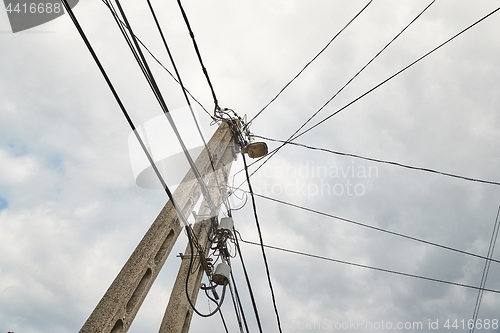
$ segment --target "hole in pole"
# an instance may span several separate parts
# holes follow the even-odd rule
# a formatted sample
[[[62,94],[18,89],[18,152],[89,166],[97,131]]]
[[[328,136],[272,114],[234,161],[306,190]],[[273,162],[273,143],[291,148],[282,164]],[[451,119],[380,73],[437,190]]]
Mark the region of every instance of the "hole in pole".
[[[145,293],[148,283],[151,278],[152,274],[152,269],[148,268],[145,273],[138,285],[127,304],[126,309],[127,312],[131,312],[135,307],[140,300],[142,295]]]

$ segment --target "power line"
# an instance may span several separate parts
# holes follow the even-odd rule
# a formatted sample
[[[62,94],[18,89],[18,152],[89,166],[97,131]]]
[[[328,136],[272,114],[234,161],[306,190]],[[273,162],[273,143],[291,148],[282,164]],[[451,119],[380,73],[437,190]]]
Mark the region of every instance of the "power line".
[[[233,272],[233,270],[231,264],[229,264],[231,268],[230,275],[231,279],[231,283],[229,284],[234,307],[240,331],[240,333],[244,333],[243,327],[244,325],[245,329],[246,333],[249,333],[249,330],[246,318],[244,312],[239,294],[234,277]],[[232,288],[234,285],[234,294]],[[229,259],[228,262],[230,263]]]
[[[166,103],[147,62],[139,46],[132,28],[122,7],[119,0],[115,0],[126,27],[130,33],[133,45],[129,42],[128,36],[126,32],[119,23],[114,14],[114,17],[128,44],[131,51],[134,55],[141,69],[161,108],[172,128],[179,142],[189,164],[199,184],[204,197],[206,198],[211,208],[215,206],[214,205],[209,192],[196,166],[189,153],[170,113]]]
[[[137,131],[135,126],[119,96],[110,79],[101,63],[90,42],[86,36],[82,28],[67,1],[68,0],[61,0],[62,3],[80,35],[101,73],[128,123],[142,148],[151,165],[161,184],[168,196],[179,217],[185,226],[189,227],[188,221],[176,203],[172,194],[156,166],[143,141]]]
[[[262,108],[247,124],[248,127],[271,103],[275,101],[288,86],[301,75],[304,70],[322,54],[339,35],[359,16],[372,2],[374,0],[370,0],[343,28],[333,36],[329,42],[304,66],[278,93],[275,97]]]
[[[263,139],[265,140],[283,143],[305,148],[313,150],[321,151],[337,155],[350,157],[357,158],[374,162],[386,164],[393,165],[414,170],[422,171],[441,175],[460,179],[475,182],[494,185],[500,185],[500,182],[491,181],[468,177],[439,171],[433,169],[420,167],[411,166],[409,165],[391,161],[372,158],[354,154],[346,153],[330,150],[330,149],[314,147],[299,143],[269,138],[257,135],[253,135],[254,137]]]
[[[428,9],[431,5],[435,3],[436,0],[434,0],[426,6],[415,18],[411,21],[391,40],[376,54],[348,81],[321,107],[302,125],[292,134],[288,140],[292,138],[303,128],[333,100],[337,96],[362,72],[381,54],[405,31]]]
[[[246,159],[244,154],[242,154],[249,190],[251,196],[252,202],[253,211],[258,233],[261,246],[261,250],[266,271],[267,278],[271,294],[272,300],[273,305],[277,321],[278,328],[280,333],[282,333],[281,324],[275,298],[274,291],[271,280],[269,268],[266,255],[265,253],[263,240],[257,213],[255,200],[254,195],[251,184],[247,166]]]
[[[403,72],[417,63],[442,47],[473,27],[500,10],[500,7],[499,7],[467,27],[447,40],[414,61],[405,67],[389,77],[369,90],[364,93],[352,101],[314,125],[297,135],[291,140],[294,140],[318,126],[345,109],[367,95]],[[327,102],[323,107],[326,106]]]
[[[172,78],[176,83],[180,85],[180,83],[177,79],[165,65],[159,60],[145,44],[136,34],[135,37],[139,43],[144,48],[157,64],[165,70]],[[191,93],[188,89],[184,87],[184,91],[203,109],[206,114],[207,112],[208,116],[210,116],[212,120],[216,120],[216,118],[211,115],[206,109]],[[116,15],[115,19],[117,19],[124,28],[128,29],[125,25],[125,23],[118,17],[116,13],[112,11],[112,12],[114,16]],[[107,0],[102,0],[103,3],[110,9],[111,9],[109,5],[106,1]]]
[[[482,259],[490,260],[497,263],[500,263],[500,261],[466,251],[458,249],[437,243],[425,240],[415,237],[391,231],[359,222],[349,219],[322,212],[309,208],[287,202],[274,198],[259,194],[254,192],[254,195],[264,199],[272,201],[299,209],[317,214],[342,221],[356,225],[392,235],[408,239],[414,241],[441,248],[455,252]]]
[[[491,263],[491,258],[493,254],[497,239],[499,230],[499,226],[498,221],[499,223],[500,205],[497,212],[497,213],[491,238],[488,250],[487,257],[483,271],[480,286],[481,289],[478,292],[478,297],[477,295],[474,311],[472,318],[473,324],[472,328],[468,332],[473,333],[475,329],[475,325],[479,312],[485,286]]]
[[[231,283],[228,283],[231,295],[233,305],[235,312],[240,333],[244,333],[243,330],[243,325],[241,317],[239,311],[236,301],[236,297],[233,290],[232,285]],[[232,281],[233,283],[234,281],[231,275]]]
[[[378,88],[403,72],[419,62],[448,43],[495,13],[500,10],[500,7],[499,7],[467,27],[447,40],[414,61],[405,67],[381,82],[364,93],[353,100],[319,122],[300,133],[294,136],[293,135],[286,141],[291,141],[295,140],[301,136],[315,128],[329,119],[347,108],[364,97]],[[282,144],[280,147],[276,148],[273,152],[269,154],[265,161],[250,175],[253,175],[258,170],[273,156],[286,144]],[[331,100],[331,99],[320,108],[323,109]],[[259,161],[253,162],[255,163]]]
[[[213,99],[214,99],[214,114],[215,116],[215,111],[219,109],[219,107],[218,100],[213,87],[212,83],[208,74],[208,72],[203,62],[194,34],[192,30],[186,13],[182,5],[181,0],[178,0],[178,5],[180,9],[186,25],[193,43],[194,48],[206,79],[211,91]]]
[[[283,248],[269,245],[263,245],[264,247],[280,251],[314,258],[328,261],[340,263],[352,266],[364,268],[398,275],[431,281],[451,285],[478,290],[482,290],[500,294],[500,290],[487,289],[465,284],[448,281],[444,280],[407,273],[377,267],[361,264],[351,262],[342,260],[334,259],[326,257],[302,252]],[[248,241],[241,239],[242,242],[253,245],[262,246],[258,243]]]
[[[177,77],[177,81],[178,81],[181,87],[186,103],[187,103],[196,126],[198,132],[202,140],[204,146],[208,155],[216,183],[218,189],[221,194],[221,198],[226,197],[221,193],[222,189],[220,185],[214,163],[214,159],[205,139],[195,115],[184,85],[182,80],[178,69],[163,32],[154,10],[151,4],[150,0],[147,0],[148,5],[164,45],[168,55]],[[227,210],[230,211],[229,203],[226,200],[222,200]]]
[[[225,333],[229,333],[229,331],[224,317],[221,309],[219,307],[219,312],[221,319],[222,322],[225,330]]]
[[[246,267],[239,244],[238,238],[234,236],[238,256],[242,265],[243,270],[245,278],[251,301],[258,328],[260,333],[263,333],[260,318],[256,304],[255,298]],[[233,227],[234,234],[238,233],[237,232]]]

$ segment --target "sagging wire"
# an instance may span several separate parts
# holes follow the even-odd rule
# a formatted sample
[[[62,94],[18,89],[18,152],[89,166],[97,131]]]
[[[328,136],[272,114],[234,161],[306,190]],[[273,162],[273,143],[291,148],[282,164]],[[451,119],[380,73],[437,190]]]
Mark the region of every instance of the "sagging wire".
[[[206,272],[211,277],[209,286],[202,284],[200,288],[205,291],[205,293],[210,300],[216,304],[216,308],[208,314],[201,313],[195,306],[192,301],[189,294],[189,278],[191,274],[187,274],[185,284],[185,291],[188,302],[195,313],[202,317],[209,317],[217,313],[220,309],[223,303],[225,297],[226,289],[229,281],[227,278],[222,284],[222,293],[218,302],[219,297],[216,291],[218,284],[214,282],[213,275],[213,268],[211,264]],[[192,272],[193,261],[194,255],[194,248],[192,242],[189,242],[190,250],[189,263],[189,267],[188,272]],[[211,291],[214,297],[209,296],[208,293],[209,289]],[[204,253],[199,252],[199,257],[201,261],[201,256],[204,256]],[[188,233],[192,232],[188,228]]]
[[[230,258],[234,258],[236,254],[232,254],[230,244],[235,243],[235,238],[232,231],[233,227],[233,222],[231,218],[222,218],[219,224],[216,217],[211,217],[208,238],[210,245],[207,249],[214,250],[209,256],[205,257],[206,251],[198,251],[197,255],[198,259],[197,269],[201,266],[204,270],[209,280],[209,284],[202,284],[200,288],[204,291],[209,300],[216,304],[216,308],[207,314],[201,312],[196,308],[189,295],[189,281],[190,275],[196,273],[193,270],[195,254],[193,244],[189,242],[190,252],[188,274],[186,278],[185,288],[186,296],[190,305],[197,314],[203,317],[210,317],[219,311],[222,305],[229,282],[229,277],[231,269],[229,262]],[[220,297],[216,289],[218,286],[222,286],[222,293]],[[187,230],[188,238],[192,237],[191,230]],[[215,265],[220,259],[220,262],[214,270]],[[208,293],[211,292],[212,296]]]

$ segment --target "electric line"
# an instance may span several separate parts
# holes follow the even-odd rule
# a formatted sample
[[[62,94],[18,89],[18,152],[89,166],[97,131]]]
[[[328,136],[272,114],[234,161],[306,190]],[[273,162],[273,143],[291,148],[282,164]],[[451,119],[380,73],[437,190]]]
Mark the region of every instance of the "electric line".
[[[378,57],[405,31],[432,5],[436,1],[434,0],[430,3],[394,37],[377,53],[357,72],[320,108],[314,113],[296,130],[289,137],[285,142],[289,142],[299,137],[293,137],[303,128],[320,112],[337,96],[351,83],[358,77],[361,72],[362,72]],[[286,144],[284,142],[282,145],[276,148],[272,151],[266,156],[264,161],[251,175],[251,176],[256,172],[270,159]],[[264,157],[261,158],[250,165],[250,166],[258,162],[262,159],[264,159]]]
[[[238,256],[242,265],[243,270],[245,278],[251,301],[258,328],[260,333],[263,333],[260,318],[256,304],[255,298],[246,267],[239,244],[238,238],[235,236],[234,238]],[[237,232],[233,226],[233,231],[235,235]]]
[[[233,274],[233,270],[231,269],[230,273],[233,286],[234,286],[234,290],[238,307],[239,307],[241,313],[241,317],[246,330],[246,333],[249,333],[249,330],[246,318],[241,301],[238,290],[236,284]]]
[[[181,87],[186,103],[187,103],[196,126],[198,132],[201,138],[208,155],[214,176],[217,186],[222,198],[224,198],[224,196],[221,191],[222,191],[217,175],[214,163],[214,159],[210,150],[207,144],[204,136],[202,132],[199,124],[194,113],[193,108],[187,95],[186,90],[177,67],[159,22],[157,18],[156,14],[151,4],[150,0],[147,0],[148,5],[151,13],[155,22],[157,29],[160,35],[168,55],[177,77],[177,81],[178,81]],[[230,210],[229,203],[223,199],[223,202],[228,212]]]
[[[352,101],[333,113],[314,125],[297,135],[291,140],[294,140],[318,126],[342,111],[362,98],[378,88],[395,77],[422,60],[442,47],[450,42],[454,39],[470,29],[481,22],[495,13],[500,10],[500,7],[499,7],[467,27],[436,47],[414,61],[405,67],[378,84],[367,91]],[[321,108],[323,108],[331,101],[329,101]]]
[[[228,283],[230,290],[232,301],[235,312],[240,333],[244,333],[243,330],[243,325],[242,321],[238,308],[236,301],[236,297],[233,290],[231,283]],[[234,280],[231,275],[231,279],[234,284]]]
[[[447,40],[414,61],[397,72],[373,87],[353,100],[336,111],[314,125],[287,140],[287,141],[291,141],[295,140],[299,137],[310,131],[350,106],[378,88],[403,72],[419,62],[448,43],[481,22],[495,13],[500,10],[500,7],[499,7],[459,32]],[[286,144],[282,144],[281,146],[275,149],[272,153],[268,154],[266,160],[250,175],[252,176],[257,171],[273,156]],[[320,109],[320,110],[324,108],[331,100],[330,98]]]
[[[142,148],[161,184],[168,196],[172,204],[176,211],[178,216],[186,227],[189,227],[188,221],[181,210],[176,203],[172,194],[156,166],[143,141],[137,131],[135,126],[119,96],[110,79],[101,63],[90,42],[86,36],[82,28],[67,1],[68,0],[61,0],[62,3],[76,28],[99,69],[109,88],[127,121]]]
[[[448,281],[444,280],[407,273],[377,267],[345,261],[307,253],[283,248],[269,245],[264,245],[264,247],[280,251],[314,258],[328,261],[340,263],[352,266],[364,268],[388,273],[404,276],[420,279],[456,286],[478,290],[482,290],[494,293],[500,294],[500,290],[486,289],[470,285]],[[259,243],[248,241],[241,239],[242,242],[253,245],[261,246]]]
[[[263,259],[265,265],[266,273],[271,294],[272,298],[272,301],[277,321],[278,328],[280,333],[282,333],[281,324],[275,298],[274,291],[271,280],[269,268],[266,255],[265,253],[263,240],[257,213],[255,200],[254,195],[251,184],[247,166],[246,159],[244,154],[242,154],[249,190],[251,196],[254,215],[255,220],[259,237]]]
[[[482,259],[490,260],[497,263],[500,263],[500,260],[492,259],[487,257],[451,247],[437,243],[425,240],[415,237],[391,231],[359,222],[349,219],[322,212],[309,208],[287,202],[274,198],[259,194],[254,192],[254,195],[261,198],[272,201],[299,209],[317,214],[349,223],[385,233],[404,238],[418,242],[452,251],[477,258]]]
[[[491,263],[491,258],[493,254],[497,239],[499,230],[498,220],[500,212],[500,205],[497,212],[497,213],[491,238],[488,250],[487,257],[488,258],[485,262],[485,266],[484,267],[480,284],[480,289],[477,296],[474,311],[472,318],[473,324],[472,328],[470,328],[469,332],[472,333],[474,332],[476,325],[475,325],[479,312],[485,286]]]
[[[222,322],[226,333],[229,333],[229,331],[221,309],[219,309],[219,312],[221,319]]]
[[[381,54],[405,31],[433,4],[434,4],[436,0],[434,0],[426,6],[416,17],[412,20],[376,54],[349,80],[320,108],[304,123],[292,134],[288,140],[292,139],[299,131],[303,128],[333,100],[337,96],[362,72]]]
[[[278,93],[273,99],[269,102],[252,118],[250,120],[247,124],[248,127],[270,104],[274,102],[289,85],[301,75],[304,70],[322,54],[339,35],[359,16],[372,2],[374,0],[370,0],[343,28],[333,36],[327,44],[300,70]]]
[[[446,176],[460,179],[469,181],[482,183],[494,185],[500,185],[500,182],[491,181],[468,177],[449,173],[435,170],[434,169],[419,167],[412,166],[396,162],[378,159],[363,156],[354,154],[346,153],[330,150],[330,149],[314,147],[299,143],[269,138],[257,135],[253,135],[254,137],[259,138],[270,141],[278,142],[288,144],[313,150],[321,151],[337,155],[357,158],[374,162],[386,164],[393,165],[414,170],[422,171]]]
[[[219,109],[219,107],[218,100],[216,95],[207,70],[203,62],[194,34],[192,30],[186,13],[182,5],[181,0],[178,0],[177,2],[180,9],[186,25],[193,43],[194,48],[206,79],[211,91],[213,99],[214,99],[214,117],[215,115],[215,111]]]
[[[207,187],[202,178],[183,141],[170,113],[166,103],[157,84],[145,58],[139,46],[132,28],[121,5],[119,0],[115,0],[121,15],[121,16],[131,35],[135,48],[131,46],[129,42],[130,49],[135,55],[136,59],[158,102],[173,130],[178,140],[192,170],[200,186],[202,193],[211,207],[214,207],[214,205]],[[124,37],[127,33],[122,29],[120,24],[116,21],[122,31],[125,32]]]
[[[152,52],[145,44],[136,34],[135,37],[137,40],[141,45],[155,61],[155,62],[167,72],[177,84],[181,84],[173,74],[172,74],[170,70],[166,68],[166,67]],[[208,116],[210,116],[212,120],[216,120],[206,109],[191,93],[188,89],[184,87],[184,91],[203,109],[206,114],[207,112]],[[115,18],[119,20],[120,24],[126,28],[125,23],[118,17]],[[109,8],[110,8],[108,4],[105,0],[100,0]],[[113,15],[117,15],[117,14],[113,12]]]

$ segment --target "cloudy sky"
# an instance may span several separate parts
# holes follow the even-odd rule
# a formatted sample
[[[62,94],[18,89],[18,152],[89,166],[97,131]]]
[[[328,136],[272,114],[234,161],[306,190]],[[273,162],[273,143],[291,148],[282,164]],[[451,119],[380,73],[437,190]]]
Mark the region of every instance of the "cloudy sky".
[[[5,10],[0,12],[0,332],[75,332],[79,330],[167,200],[164,191],[139,188],[135,183],[128,150],[130,129],[68,15],[21,33],[12,34]],[[469,177],[499,182],[500,74],[500,12],[487,19],[296,141],[316,147],[430,168]],[[500,200],[500,186],[483,184],[287,145],[252,177],[255,193],[476,254],[486,256]],[[185,6],[221,106],[252,118],[369,1],[328,1],[185,1]],[[391,323],[422,322],[425,332],[429,323],[471,319],[478,291],[270,250],[266,251],[284,333],[319,323]],[[474,286],[480,283],[484,265],[483,260],[375,231],[256,197],[264,243],[310,254]],[[250,130],[256,135],[285,140],[419,13],[430,1],[375,0],[253,123]],[[313,123],[329,115],[499,6],[496,0],[438,0],[315,118]],[[98,0],[86,0],[75,6],[76,14],[136,125],[162,114],[106,7]],[[153,1],[187,88],[211,111],[213,102],[175,1]],[[129,332],[155,332],[159,327],[180,260],[170,256]],[[259,247],[242,244],[265,333],[278,331]],[[144,1],[123,4],[139,37],[169,69],[168,59]],[[187,106],[178,87],[158,65],[152,65],[171,110]],[[242,209],[234,212],[235,225],[245,240],[258,241],[250,200]],[[499,320],[500,294],[485,291],[479,314],[480,319]],[[235,263],[235,275],[252,333],[257,331],[241,267]],[[194,317],[191,332],[223,332],[221,319]],[[486,288],[500,290],[500,266],[492,262]],[[230,301],[222,307],[232,333],[238,330]],[[202,111],[199,116],[208,137],[215,129]],[[172,253],[182,252],[187,240],[182,234]],[[241,157],[233,166],[233,174],[242,169]],[[207,310],[207,299],[198,300],[199,308]],[[372,332],[363,325],[350,331]],[[237,186],[243,179],[240,172],[233,183]],[[244,202],[234,199],[235,208]]]

